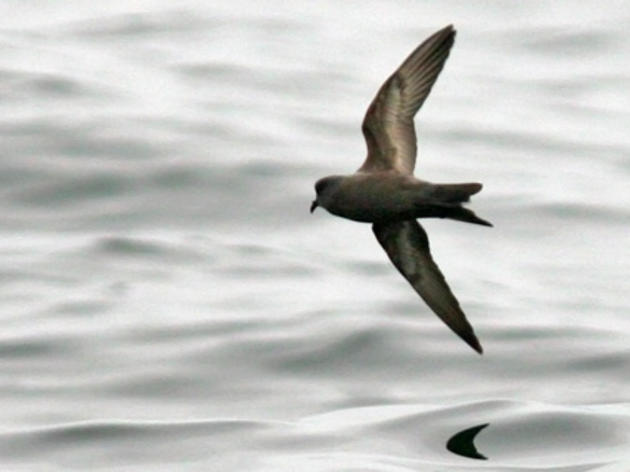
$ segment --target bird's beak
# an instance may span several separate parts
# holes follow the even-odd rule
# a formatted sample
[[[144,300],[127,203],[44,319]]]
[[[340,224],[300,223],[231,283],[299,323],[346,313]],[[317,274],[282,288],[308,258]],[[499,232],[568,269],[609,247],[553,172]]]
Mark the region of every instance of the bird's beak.
[[[313,212],[318,206],[317,200],[314,200],[311,205],[310,208],[310,213],[314,213]]]

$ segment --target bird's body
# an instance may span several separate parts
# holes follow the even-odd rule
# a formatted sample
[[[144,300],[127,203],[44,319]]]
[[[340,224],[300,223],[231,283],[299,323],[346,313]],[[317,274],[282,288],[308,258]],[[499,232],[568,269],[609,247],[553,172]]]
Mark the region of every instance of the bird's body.
[[[429,217],[461,219],[455,217],[470,211],[461,207],[461,203],[469,200],[470,195],[478,192],[481,188],[480,184],[473,183],[455,184],[435,184],[417,179],[411,175],[407,175],[391,170],[374,172],[359,172],[346,176],[331,176],[326,179],[332,179],[331,183],[335,188],[329,193],[329,201],[321,205],[334,215],[360,222],[379,223]],[[464,221],[481,224],[490,224],[472,216]]]
[[[329,212],[338,216],[361,222],[373,223],[378,221],[397,220],[412,218],[414,214],[415,202],[420,202],[427,197],[428,186],[411,176],[404,175],[390,170],[376,172],[360,172],[347,176],[339,176],[339,181],[331,195],[330,203],[325,207]]]
[[[415,219],[431,217],[445,218],[488,226],[492,225],[461,205],[483,187],[480,183],[436,184],[417,179],[413,175],[416,158],[416,139],[413,118],[428,95],[444,64],[454,40],[455,32],[452,26],[447,26],[424,41],[385,82],[368,108],[362,127],[368,150],[367,159],[355,174],[341,176],[329,176],[318,180],[315,186],[317,197],[311,207],[311,212],[318,206],[322,206],[332,214],[355,221],[372,223],[375,236],[388,255],[391,261],[434,312],[457,334],[481,354],[482,348],[459,304],[431,256],[427,234]]]

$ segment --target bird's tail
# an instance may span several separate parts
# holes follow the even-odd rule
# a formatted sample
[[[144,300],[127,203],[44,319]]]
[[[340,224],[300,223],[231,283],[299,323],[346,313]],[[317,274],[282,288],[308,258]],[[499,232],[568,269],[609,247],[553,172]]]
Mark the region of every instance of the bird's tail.
[[[483,185],[479,183],[460,183],[458,184],[434,184],[430,195],[432,199],[445,203],[459,203],[468,202],[471,196],[481,191]]]
[[[492,227],[493,225],[489,222],[479,217],[472,211],[457,204],[444,204],[442,205],[437,205],[442,209],[440,217],[476,224]]]
[[[423,216],[446,218],[476,224],[487,226],[492,226],[491,223],[478,217],[474,212],[462,206],[462,203],[468,202],[471,196],[479,192],[482,188],[482,184],[478,183],[463,183],[459,184],[434,184],[430,194],[431,203],[422,205],[421,212]]]

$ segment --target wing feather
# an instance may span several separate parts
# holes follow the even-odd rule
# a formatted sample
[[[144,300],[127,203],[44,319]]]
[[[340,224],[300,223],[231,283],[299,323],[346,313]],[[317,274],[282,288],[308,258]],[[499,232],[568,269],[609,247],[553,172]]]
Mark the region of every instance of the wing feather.
[[[368,156],[359,170],[367,172],[392,169],[405,174],[412,174],[415,164],[417,149],[413,118],[428,96],[433,85],[442,69],[454,42],[455,30],[449,25],[431,36],[415,49],[396,71],[383,84],[367,110],[362,126],[362,130],[367,144]]]
[[[433,260],[430,251],[428,238],[423,228],[414,219],[400,222],[386,223],[377,223],[373,225],[373,230],[377,239],[388,255],[394,265],[427,304],[446,324],[451,329],[476,351],[481,354],[483,350],[472,328],[439,268]]]

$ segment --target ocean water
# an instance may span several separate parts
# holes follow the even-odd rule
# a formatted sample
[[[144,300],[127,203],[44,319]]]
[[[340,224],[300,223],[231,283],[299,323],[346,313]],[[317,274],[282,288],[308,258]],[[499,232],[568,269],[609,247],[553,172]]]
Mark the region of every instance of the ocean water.
[[[630,185],[630,45],[627,1],[425,2],[137,1],[6,1],[0,7],[0,326],[0,470],[355,471],[630,471]],[[435,257],[477,332],[486,352],[480,357],[448,330],[428,309],[393,268],[366,225],[345,221],[322,212],[308,213],[316,178],[355,170],[366,153],[359,124],[379,85],[421,40],[450,22],[458,29],[457,41],[440,79],[416,119],[419,138],[418,176],[435,182],[481,181],[485,187],[470,206],[496,226],[491,229],[449,221],[425,221]]]

